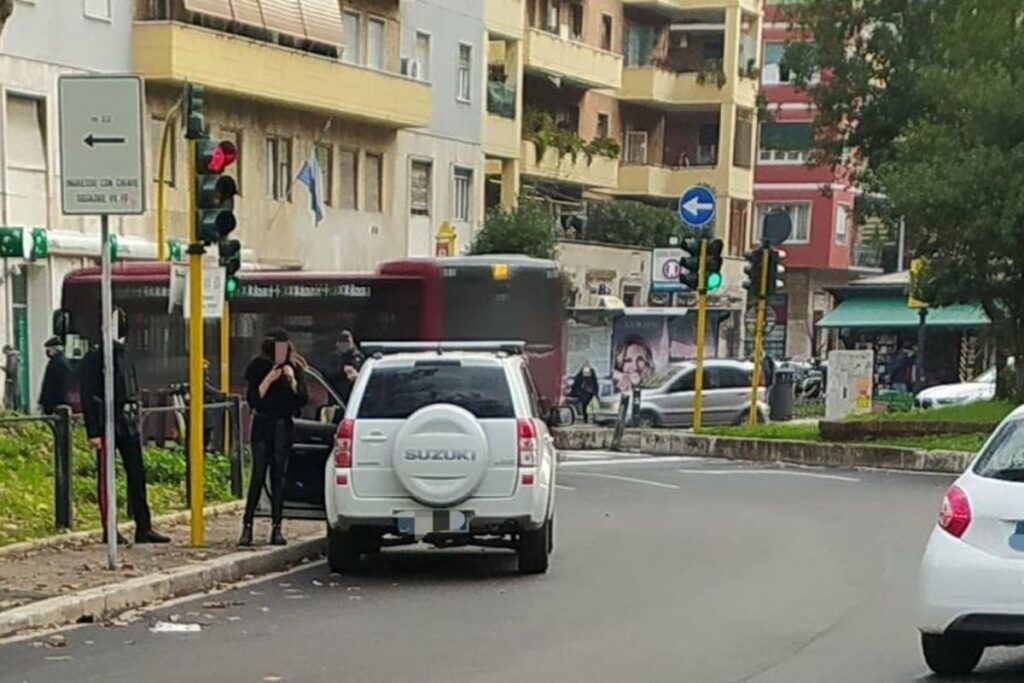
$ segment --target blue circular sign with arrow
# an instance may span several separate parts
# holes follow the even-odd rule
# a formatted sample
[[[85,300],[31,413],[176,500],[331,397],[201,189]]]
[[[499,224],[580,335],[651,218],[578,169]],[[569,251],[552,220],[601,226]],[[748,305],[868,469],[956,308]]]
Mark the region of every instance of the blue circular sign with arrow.
[[[684,223],[693,228],[702,228],[710,224],[715,215],[716,201],[713,191],[706,187],[700,186],[693,186],[685,190],[680,199],[678,207],[678,215]]]

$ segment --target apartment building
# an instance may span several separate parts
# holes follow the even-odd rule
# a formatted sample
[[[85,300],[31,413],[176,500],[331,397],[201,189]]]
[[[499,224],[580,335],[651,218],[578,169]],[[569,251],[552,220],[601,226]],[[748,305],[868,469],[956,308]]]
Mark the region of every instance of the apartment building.
[[[416,257],[459,253],[471,243],[483,220],[484,157],[481,144],[483,131],[485,42],[483,17],[485,4],[477,0],[420,0],[402,3],[402,71],[405,75],[428,84],[432,94],[432,116],[428,127],[399,130],[397,142],[398,159],[395,212],[407,222],[407,255]]]
[[[855,192],[843,170],[808,165],[808,157],[813,141],[814,108],[808,95],[796,89],[782,59],[786,41],[794,37],[790,22],[783,15],[782,5],[769,5],[765,11],[761,86],[772,119],[762,124],[755,177],[755,240],[766,213],[777,210],[788,211],[794,227],[790,239],[782,247],[786,253],[786,289],[771,302],[779,323],[766,341],[768,351],[774,355],[804,358],[812,356],[827,347],[825,333],[815,325],[832,307],[832,299],[826,288],[845,284],[863,272],[877,271],[880,265],[880,249],[858,245],[854,217]]]

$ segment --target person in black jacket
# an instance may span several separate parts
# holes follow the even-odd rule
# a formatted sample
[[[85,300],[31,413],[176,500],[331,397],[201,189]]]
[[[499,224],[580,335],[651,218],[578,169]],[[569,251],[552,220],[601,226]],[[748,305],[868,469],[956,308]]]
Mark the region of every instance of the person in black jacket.
[[[340,337],[336,343],[335,351],[332,355],[331,366],[327,373],[327,378],[338,393],[343,402],[347,405],[356,379],[364,361],[364,357],[357,344],[351,331],[343,330]]]
[[[113,350],[114,371],[113,386],[115,447],[120,452],[126,476],[129,501],[136,526],[135,543],[168,543],[171,539],[153,530],[146,489],[146,479],[138,417],[140,404],[140,395],[134,362],[124,342],[127,325],[124,310],[117,308],[114,312],[117,334]],[[82,362],[81,401],[89,443],[96,449],[98,462],[98,494],[101,517],[106,535],[106,462],[103,445],[105,430],[104,364],[102,346],[96,345],[88,352]]]
[[[589,422],[589,417],[588,408],[593,399],[599,394],[599,384],[595,373],[589,361],[585,361],[581,368],[574,378],[572,386],[570,391],[570,395],[580,407],[580,414],[584,423]]]
[[[272,330],[263,340],[260,354],[250,361],[245,371],[247,387],[247,401],[253,411],[251,431],[252,469],[239,546],[248,546],[252,544],[254,516],[269,469],[273,527],[270,541],[272,545],[286,545],[286,540],[282,532],[283,500],[287,462],[294,439],[294,417],[308,401],[308,391],[304,375],[305,363],[294,350],[284,330]]]
[[[53,415],[58,405],[69,405],[70,401],[69,397],[71,370],[68,362],[65,357],[62,343],[59,337],[54,336],[47,340],[44,345],[45,352],[49,359],[44,374],[39,401],[39,405],[44,415]]]

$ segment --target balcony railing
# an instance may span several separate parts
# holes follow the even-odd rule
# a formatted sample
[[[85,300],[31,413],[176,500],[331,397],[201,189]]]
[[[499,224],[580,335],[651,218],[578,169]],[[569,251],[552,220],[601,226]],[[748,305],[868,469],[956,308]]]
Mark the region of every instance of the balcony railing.
[[[501,82],[490,81],[487,86],[487,111],[492,114],[511,119],[515,119],[516,115],[516,90]]]

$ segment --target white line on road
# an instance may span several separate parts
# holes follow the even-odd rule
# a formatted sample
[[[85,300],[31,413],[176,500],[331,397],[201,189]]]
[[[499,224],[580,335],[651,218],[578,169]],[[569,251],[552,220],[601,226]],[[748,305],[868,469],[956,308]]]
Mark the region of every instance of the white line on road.
[[[586,467],[600,465],[622,465],[645,464],[668,463],[694,462],[703,460],[702,458],[679,456],[662,456],[660,457],[635,457],[619,459],[586,460],[578,461],[571,460],[561,462],[558,467]]]
[[[613,480],[646,485],[666,489],[678,490],[680,487],[676,485],[660,482],[617,475],[588,472],[577,472],[572,475]]]
[[[862,481],[858,478],[839,475],[824,474],[809,472],[799,472],[784,470],[743,470],[739,469],[727,470],[703,470],[681,469],[677,472],[687,474],[710,475],[726,476],[733,475],[780,475],[816,478],[822,479],[856,483]]]
[[[574,491],[577,489],[574,487],[568,486],[560,484],[556,484],[556,489],[570,491]]]

